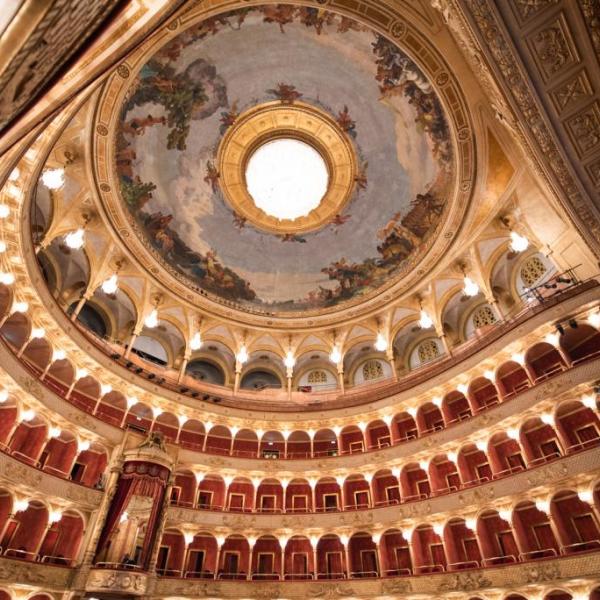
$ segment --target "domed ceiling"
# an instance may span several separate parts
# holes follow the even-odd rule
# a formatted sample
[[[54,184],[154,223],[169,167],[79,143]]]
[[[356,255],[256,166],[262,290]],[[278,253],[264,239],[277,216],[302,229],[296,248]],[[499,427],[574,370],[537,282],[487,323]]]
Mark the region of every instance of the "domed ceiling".
[[[158,262],[194,290],[245,309],[277,313],[336,307],[360,302],[414,267],[432,242],[448,208],[455,170],[450,131],[442,106],[430,82],[410,58],[390,41],[351,19],[314,8],[280,5],[243,9],[197,24],[174,38],[148,59],[132,80],[120,112],[115,141],[115,166],[123,204],[134,232]],[[235,198],[226,187],[222,173],[224,145],[244,116],[279,106],[315,115],[345,139],[332,143],[332,157],[346,143],[350,159],[340,176],[350,180],[343,199],[337,191],[338,174],[328,162],[331,193],[341,201],[329,204],[327,217],[311,219],[306,227],[264,227],[259,210],[251,206],[249,214],[239,212]]]

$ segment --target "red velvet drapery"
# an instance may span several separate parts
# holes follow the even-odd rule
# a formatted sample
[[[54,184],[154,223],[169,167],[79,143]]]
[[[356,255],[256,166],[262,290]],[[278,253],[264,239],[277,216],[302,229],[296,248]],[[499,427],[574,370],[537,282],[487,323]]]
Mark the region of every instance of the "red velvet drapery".
[[[147,568],[150,547],[155,535],[158,522],[163,503],[165,491],[170,471],[165,467],[151,463],[136,461],[132,461],[124,464],[123,472],[119,478],[114,496],[102,531],[99,540],[96,552],[96,561],[106,547],[108,540],[130,500],[135,494],[152,498],[152,507],[148,516],[146,531],[142,553],[140,559],[140,564],[143,568]]]

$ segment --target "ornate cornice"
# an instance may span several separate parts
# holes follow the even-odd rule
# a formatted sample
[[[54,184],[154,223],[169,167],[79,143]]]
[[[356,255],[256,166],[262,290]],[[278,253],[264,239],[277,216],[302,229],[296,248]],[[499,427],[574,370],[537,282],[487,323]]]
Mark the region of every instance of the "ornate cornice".
[[[304,582],[256,582],[234,581],[193,581],[166,579],[159,579],[154,592],[155,596],[182,596],[200,598],[249,598],[266,599],[283,597],[290,598],[368,598],[372,597],[401,598],[411,597],[448,598],[450,594],[458,600],[471,598],[474,591],[481,592],[509,588],[516,593],[520,591],[528,596],[532,589],[551,589],[551,584],[564,586],[567,581],[577,579],[581,585],[590,588],[597,583],[600,570],[600,553],[558,558],[558,559],[470,571],[462,573],[441,573],[399,578]]]
[[[571,166],[567,164],[563,151],[548,123],[547,118],[509,38],[499,15],[497,5],[490,0],[467,0],[464,10],[456,0],[444,0],[438,3],[444,6],[449,25],[456,35],[481,82],[492,93],[492,97],[497,104],[497,116],[521,142],[526,159],[533,163],[535,170],[555,193],[556,198],[596,256],[600,256],[600,218],[598,210],[573,173]],[[546,50],[554,55],[556,60],[560,60],[561,46],[556,44]],[[597,39],[597,21],[592,20],[587,23],[595,29],[591,35]],[[505,102],[510,103],[519,118],[514,117]],[[546,2],[545,8],[553,4]],[[491,66],[485,66],[486,59]]]
[[[441,496],[433,496],[425,500],[366,510],[329,513],[299,513],[289,514],[237,513],[170,507],[167,514],[167,526],[178,528],[185,524],[199,528],[227,528],[237,532],[245,530],[271,532],[275,529],[285,529],[295,535],[306,535],[306,528],[316,528],[328,532],[346,528],[352,532],[376,528],[381,529],[400,528],[401,521],[412,520],[417,523],[421,520],[426,521],[434,515],[438,519],[445,514],[449,517],[467,511],[474,513],[497,501],[516,503],[524,498],[535,489],[543,488],[550,496],[552,491],[577,487],[580,478],[598,473],[600,466],[600,449],[595,448],[576,455],[567,456],[559,460],[494,481]]]

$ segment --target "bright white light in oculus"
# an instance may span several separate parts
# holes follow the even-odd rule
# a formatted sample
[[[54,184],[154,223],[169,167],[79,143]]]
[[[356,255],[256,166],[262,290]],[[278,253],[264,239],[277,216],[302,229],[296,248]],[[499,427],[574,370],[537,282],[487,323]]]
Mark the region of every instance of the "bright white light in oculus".
[[[246,181],[248,190],[258,208],[262,209],[267,214],[280,220],[286,219],[293,220],[307,215],[319,205],[328,188],[328,173],[326,165],[320,154],[308,144],[294,139],[283,138],[269,142],[259,147],[250,158],[246,170]]]

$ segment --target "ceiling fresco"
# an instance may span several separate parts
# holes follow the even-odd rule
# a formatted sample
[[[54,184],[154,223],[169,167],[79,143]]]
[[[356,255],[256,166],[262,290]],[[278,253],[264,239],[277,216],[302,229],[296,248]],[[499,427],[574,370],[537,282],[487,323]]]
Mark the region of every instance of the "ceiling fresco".
[[[151,57],[137,74],[121,110],[115,152],[121,197],[140,237],[156,258],[184,277],[190,287],[244,307],[273,313],[330,307],[376,293],[378,288],[413,266],[444,217],[454,179],[454,160],[449,128],[437,95],[419,68],[394,44],[352,20],[318,9],[281,5],[246,9],[222,15],[184,31]],[[239,114],[252,107],[276,100],[286,103],[301,102],[311,104],[328,113],[351,140],[359,167],[352,197],[340,212],[318,230],[300,235],[269,233],[256,228],[233,210],[220,188],[216,159],[220,142]]]

